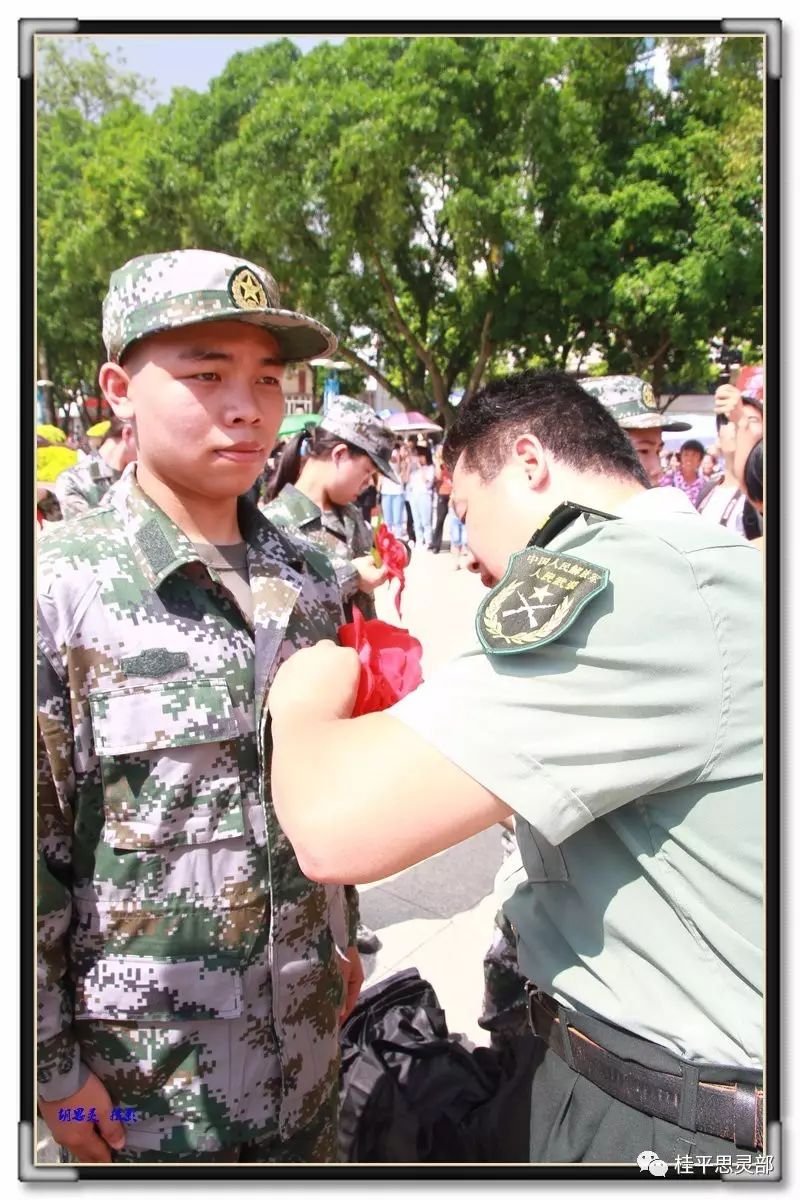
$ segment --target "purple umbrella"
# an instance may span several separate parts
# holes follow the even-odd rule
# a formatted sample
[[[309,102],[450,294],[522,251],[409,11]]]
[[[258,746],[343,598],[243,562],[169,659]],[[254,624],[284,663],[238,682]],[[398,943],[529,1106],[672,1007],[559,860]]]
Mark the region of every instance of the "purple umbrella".
[[[392,429],[399,432],[442,432],[442,427],[420,413],[416,411],[394,413],[386,419],[386,424]]]

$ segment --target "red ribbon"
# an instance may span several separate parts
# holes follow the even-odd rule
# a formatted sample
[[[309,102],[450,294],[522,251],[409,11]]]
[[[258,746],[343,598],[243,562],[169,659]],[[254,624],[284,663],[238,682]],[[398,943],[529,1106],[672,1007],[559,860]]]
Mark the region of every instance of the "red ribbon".
[[[422,645],[405,630],[376,619],[365,621],[359,610],[354,607],[352,623],[340,627],[338,631],[340,644],[356,650],[361,666],[358,688],[352,716],[358,716],[387,709],[416,688],[423,680],[421,667]]]
[[[405,568],[408,564],[408,552],[403,543],[393,535],[385,523],[381,523],[376,529],[374,537],[375,546],[383,564],[387,569],[390,580],[397,579],[399,583],[399,587],[394,597],[395,606],[399,617],[401,617],[400,599],[405,586]]]

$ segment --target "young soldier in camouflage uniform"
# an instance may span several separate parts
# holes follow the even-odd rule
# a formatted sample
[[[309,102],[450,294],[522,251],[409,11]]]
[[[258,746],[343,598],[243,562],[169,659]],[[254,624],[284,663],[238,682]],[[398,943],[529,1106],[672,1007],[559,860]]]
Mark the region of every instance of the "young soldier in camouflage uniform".
[[[356,950],[335,951],[354,941],[356,912],[346,928],[342,888],[305,879],[275,817],[270,790],[271,733],[266,700],[277,667],[299,648],[335,635],[342,618],[340,590],[325,556],[270,525],[252,504],[239,500],[262,468],[284,411],[280,383],[284,361],[333,352],[335,337],[315,320],[280,309],[277,290],[266,270],[226,255],[192,250],[136,258],[113,274],[103,313],[109,361],[100,371],[100,385],[118,417],[135,424],[138,455],[101,507],[61,527],[42,547],[39,565],[40,854],[38,1067],[41,1111],[55,1137],[78,1161],[325,1161],[335,1159],[339,1016],[354,1000],[362,978]]]
[[[386,572],[376,568],[371,558],[373,532],[354,502],[376,470],[396,483],[400,482],[389,462],[394,442],[393,434],[367,405],[344,395],[333,400],[323,420],[315,428],[297,435],[284,450],[276,476],[268,490],[268,503],[261,509],[271,521],[315,542],[323,548],[332,561],[342,589],[348,621],[352,619],[352,608],[355,604],[367,620],[377,617],[372,591],[386,578]]]
[[[663,433],[685,431],[692,429],[690,423],[672,419],[671,415],[658,409],[656,397],[650,384],[636,376],[607,376],[582,379],[579,384],[585,391],[599,399],[609,410],[631,441],[652,486],[657,486],[663,474],[660,457],[663,446]]]
[[[120,477],[125,466],[135,460],[136,452],[134,432],[131,426],[115,419],[111,422],[98,450],[87,459],[64,471],[59,475],[55,489],[58,497],[63,518],[67,519],[87,512],[98,505],[109,489]]]

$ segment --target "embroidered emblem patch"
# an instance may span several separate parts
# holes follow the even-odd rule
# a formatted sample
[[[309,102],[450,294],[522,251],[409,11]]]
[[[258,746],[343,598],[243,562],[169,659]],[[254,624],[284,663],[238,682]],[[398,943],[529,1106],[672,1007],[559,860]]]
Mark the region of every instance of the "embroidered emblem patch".
[[[267,297],[265,289],[261,281],[252,269],[246,266],[241,266],[232,273],[227,287],[232,300],[236,307],[246,309],[262,309],[267,307]]]
[[[173,652],[163,648],[156,647],[146,649],[137,655],[122,659],[121,665],[126,675],[144,677],[159,678],[182,668],[188,669],[190,665],[188,653],[184,652]]]
[[[529,547],[513,555],[504,577],[480,605],[476,619],[476,630],[481,643],[489,653],[515,653],[532,649],[555,639],[571,625],[585,605],[607,586],[609,575],[608,569],[577,558],[538,547]]]

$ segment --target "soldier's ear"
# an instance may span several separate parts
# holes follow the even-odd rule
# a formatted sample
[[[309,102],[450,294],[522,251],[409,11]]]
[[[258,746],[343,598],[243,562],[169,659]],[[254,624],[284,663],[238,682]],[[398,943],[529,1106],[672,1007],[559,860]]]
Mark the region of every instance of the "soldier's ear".
[[[123,420],[131,420],[134,415],[134,406],[128,395],[130,379],[126,371],[118,363],[106,362],[100,369],[98,380],[105,399],[110,405],[116,416]]]
[[[512,462],[524,473],[529,490],[538,491],[548,482],[549,476],[547,457],[541,442],[535,434],[529,433],[523,433],[516,438],[512,451]]]

